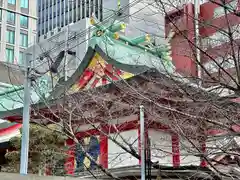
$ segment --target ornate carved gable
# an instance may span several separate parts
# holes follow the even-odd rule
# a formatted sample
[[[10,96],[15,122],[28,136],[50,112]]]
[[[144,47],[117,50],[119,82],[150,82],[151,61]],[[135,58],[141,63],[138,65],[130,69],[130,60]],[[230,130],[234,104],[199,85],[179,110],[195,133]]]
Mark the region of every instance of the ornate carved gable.
[[[129,78],[134,76],[134,74],[127,72],[124,71],[115,67],[114,65],[107,63],[104,59],[100,54],[96,52],[92,59],[90,61],[87,67],[76,83],[71,87],[70,92],[74,92],[85,89],[93,88],[108,84],[113,82],[116,81]]]

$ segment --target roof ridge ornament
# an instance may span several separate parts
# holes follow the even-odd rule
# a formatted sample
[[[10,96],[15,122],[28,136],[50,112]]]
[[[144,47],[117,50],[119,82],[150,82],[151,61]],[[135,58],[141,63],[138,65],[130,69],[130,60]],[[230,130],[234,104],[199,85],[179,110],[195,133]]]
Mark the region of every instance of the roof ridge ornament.
[[[132,46],[141,49],[146,52],[158,57],[162,59],[163,63],[167,65],[172,63],[171,51],[171,47],[169,43],[170,39],[172,38],[166,38],[167,42],[164,44],[159,45],[155,45],[154,41],[154,37],[153,40],[150,35],[151,34],[145,34],[138,37],[132,38],[128,37],[121,33],[119,32],[125,29],[127,25],[123,22],[114,20],[103,24],[103,23],[98,20],[93,14],[90,19],[90,23],[96,28],[92,35],[93,39],[90,40],[91,41],[92,40],[92,47],[101,42],[102,42],[102,39],[97,39],[100,38],[104,38],[110,45],[114,46],[117,42],[121,42],[127,46]]]

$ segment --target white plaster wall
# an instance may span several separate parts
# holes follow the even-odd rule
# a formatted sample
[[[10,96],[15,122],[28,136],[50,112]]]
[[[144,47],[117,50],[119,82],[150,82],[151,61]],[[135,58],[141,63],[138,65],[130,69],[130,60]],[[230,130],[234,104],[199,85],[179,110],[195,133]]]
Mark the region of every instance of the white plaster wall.
[[[231,147],[232,143],[234,143],[234,137],[228,136],[221,136],[217,137],[218,136],[214,137],[209,137],[207,141],[206,142],[206,147],[207,153],[209,158],[213,158],[215,156],[220,154],[218,153],[224,153],[224,150],[229,149],[227,148]]]
[[[168,166],[172,166],[172,144],[171,135],[167,133],[159,131],[153,130],[149,130],[149,137],[151,141],[151,153],[152,161],[154,162],[158,161],[160,164],[161,165]]]
[[[128,166],[138,165],[139,161],[134,157],[130,154],[126,152],[112,141],[113,140],[108,139],[108,168],[114,168]],[[138,133],[137,129],[135,130],[131,130],[123,132],[120,133],[120,134],[128,143],[132,143],[135,150],[138,152]],[[123,143],[123,141],[119,135],[115,134],[111,134],[110,136],[116,140],[118,142],[122,144],[126,147],[128,147],[127,145]]]
[[[194,147],[187,139],[183,138],[180,138],[180,160],[181,166],[196,165],[196,166],[200,165],[200,157],[194,155],[200,154],[199,153],[197,150],[196,145],[198,148],[200,147],[198,143],[194,142],[193,141]]]

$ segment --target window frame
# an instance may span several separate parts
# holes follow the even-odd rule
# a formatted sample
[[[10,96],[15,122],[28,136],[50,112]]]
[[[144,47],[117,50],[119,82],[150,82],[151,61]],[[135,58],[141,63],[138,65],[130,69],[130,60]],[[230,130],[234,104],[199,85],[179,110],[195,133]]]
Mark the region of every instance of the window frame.
[[[8,4],[16,5],[16,0],[8,0]]]
[[[20,46],[26,48],[28,47],[28,34],[22,33],[20,33]],[[26,40],[25,38],[26,36]],[[26,44],[25,45],[25,43],[26,43]]]
[[[15,32],[16,31],[12,30],[7,29],[6,33],[7,31],[7,35],[6,39],[7,37],[6,42],[13,45],[15,44]],[[11,34],[13,34],[12,38],[11,39]]]
[[[15,24],[15,21],[16,21],[16,13],[12,12],[12,11],[7,11],[7,23],[10,23],[10,24]],[[13,20],[12,20],[12,17],[13,17]],[[9,17],[11,17],[9,18]],[[12,16],[13,15],[13,16]]]
[[[26,28],[27,29],[29,25],[29,17],[24,15],[20,15],[20,27],[22,28]],[[25,20],[26,20],[26,24],[21,22],[25,22]],[[26,19],[25,19],[25,18],[26,18]]]
[[[28,9],[29,7],[29,0],[20,0],[20,7],[23,8]]]
[[[24,65],[23,61],[24,57],[24,52],[23,51],[19,51],[18,64],[20,65]],[[21,57],[21,58],[20,59],[20,57]]]
[[[2,9],[0,9],[0,21],[2,21]]]
[[[13,64],[14,62],[14,48],[12,48],[6,47],[5,51],[6,55],[6,62],[11,63]],[[12,54],[12,58],[10,61],[9,58],[9,53],[7,53],[11,51],[12,52],[11,56]]]

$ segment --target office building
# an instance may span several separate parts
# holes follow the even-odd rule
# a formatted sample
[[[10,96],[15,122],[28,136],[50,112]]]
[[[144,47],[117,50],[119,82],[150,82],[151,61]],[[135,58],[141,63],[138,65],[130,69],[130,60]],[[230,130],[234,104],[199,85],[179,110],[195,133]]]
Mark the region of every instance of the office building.
[[[0,29],[1,35],[1,43],[0,56],[2,57],[1,61],[7,62],[11,64],[23,64],[23,53],[27,47],[33,43],[36,35],[36,24],[37,20],[36,11],[36,0],[2,0],[0,3],[0,7],[1,31]]]
[[[93,13],[97,18],[102,19],[102,0],[48,0],[38,0],[38,36],[46,35],[45,36],[45,40],[49,31],[51,36],[52,35],[56,33],[56,31],[60,31],[60,29],[69,24],[74,23],[81,20],[82,19],[90,17]]]
[[[156,14],[153,14],[153,10],[157,8],[153,4],[153,0],[146,1],[134,0],[73,0],[38,0],[38,40],[42,41],[51,37],[57,34],[62,31],[64,27],[70,24],[73,24],[86,18],[89,18],[92,14],[102,22],[107,22],[111,19],[114,19],[122,21],[128,24],[128,28],[126,31],[126,35],[131,36],[131,35],[136,36],[136,29],[140,29],[141,34],[144,32],[152,32],[152,29],[157,28],[154,32],[159,31],[159,27],[157,23],[163,25],[163,19],[156,10]],[[85,29],[80,27],[79,32],[83,31]],[[117,16],[116,16],[118,9],[121,13]],[[130,28],[129,24],[130,25],[135,28]],[[151,25],[149,27],[149,21]]]

